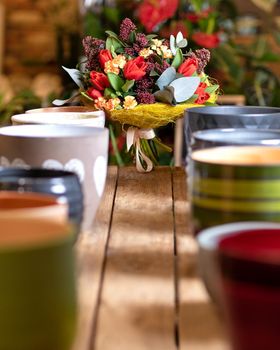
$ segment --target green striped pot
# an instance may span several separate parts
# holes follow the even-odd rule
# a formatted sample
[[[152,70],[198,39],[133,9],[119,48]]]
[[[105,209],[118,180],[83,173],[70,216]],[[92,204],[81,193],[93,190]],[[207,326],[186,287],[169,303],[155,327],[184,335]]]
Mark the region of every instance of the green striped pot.
[[[202,161],[199,156],[199,151],[193,153],[189,169],[189,185],[191,197],[191,207],[193,227],[195,235],[201,230],[210,227],[226,223],[241,221],[273,221],[280,222],[280,148],[270,147],[245,147],[224,147],[214,148],[205,151],[211,152],[211,160],[207,161],[204,156]],[[239,164],[236,160],[230,165],[231,152],[240,151],[240,148],[250,150],[253,158],[257,153],[262,155],[262,165],[251,161],[247,164]],[[224,154],[228,156],[226,165],[219,159],[215,160],[213,156],[216,150],[220,152],[221,149],[227,149]],[[272,151],[274,154],[273,161],[270,156]],[[242,151],[240,155],[242,158]]]

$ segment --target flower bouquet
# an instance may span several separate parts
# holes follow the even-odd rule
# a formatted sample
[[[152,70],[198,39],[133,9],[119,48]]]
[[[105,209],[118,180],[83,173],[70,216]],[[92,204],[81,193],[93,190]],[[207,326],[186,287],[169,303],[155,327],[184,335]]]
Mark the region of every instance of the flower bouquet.
[[[187,41],[180,32],[175,36],[171,35],[170,40],[158,39],[156,35],[147,35],[137,32],[137,28],[131,20],[127,18],[121,22],[119,35],[110,31],[105,31],[108,37],[105,41],[88,36],[83,39],[83,44],[86,60],[75,69],[70,69],[63,67],[70,75],[79,87],[79,95],[83,104],[90,105],[95,109],[104,110],[109,118],[114,121],[118,121],[126,132],[127,151],[132,151],[135,158],[137,170],[141,172],[150,172],[157,160],[157,146],[165,147],[155,135],[154,129],[168,124],[182,117],[185,109],[196,106],[214,104],[219,86],[212,83],[208,76],[203,72],[210,59],[210,52],[204,48],[194,52],[186,50]],[[54,105],[62,104],[63,101],[55,100]]]

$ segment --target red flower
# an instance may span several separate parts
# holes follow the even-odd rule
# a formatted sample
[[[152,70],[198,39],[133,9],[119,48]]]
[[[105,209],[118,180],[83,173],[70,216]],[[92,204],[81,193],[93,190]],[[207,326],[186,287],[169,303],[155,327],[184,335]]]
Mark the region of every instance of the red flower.
[[[131,80],[139,80],[143,78],[146,74],[147,66],[147,64],[142,56],[138,56],[138,57],[127,62],[124,68],[124,75],[126,79]]]
[[[110,51],[106,49],[104,49],[99,52],[99,61],[102,68],[103,70],[105,66],[105,64],[106,62],[112,60],[113,58]]]
[[[196,58],[192,57],[191,57],[189,58],[188,58],[182,63],[178,69],[178,72],[186,77],[192,76],[195,71],[197,70],[198,66],[198,62]]]
[[[204,19],[208,17],[211,12],[212,14],[213,10],[213,9],[209,7],[209,8],[204,10],[200,12],[194,13],[196,12],[191,12],[186,14],[186,19],[193,23],[197,23],[200,19]]]
[[[205,91],[206,87],[207,89],[207,84],[201,82],[198,87],[196,91],[195,92],[196,95],[198,95],[198,97],[195,101],[196,104],[203,104],[210,98],[210,94]]]
[[[97,98],[102,97],[102,93],[98,90],[96,90],[96,89],[92,87],[87,90],[87,95],[93,99],[94,100],[99,99]]]
[[[211,34],[209,34],[201,32],[197,32],[193,34],[192,38],[195,43],[202,47],[208,48],[209,49],[217,47],[220,43],[220,39],[217,33]]]
[[[105,89],[106,88],[110,86],[109,80],[105,74],[94,71],[91,71],[90,74],[91,82],[94,88],[100,91],[104,91]]]
[[[155,27],[155,26],[159,24],[165,20],[172,17],[175,13],[178,7],[178,0],[144,0],[139,7],[139,19],[147,31],[147,32],[151,32]]]

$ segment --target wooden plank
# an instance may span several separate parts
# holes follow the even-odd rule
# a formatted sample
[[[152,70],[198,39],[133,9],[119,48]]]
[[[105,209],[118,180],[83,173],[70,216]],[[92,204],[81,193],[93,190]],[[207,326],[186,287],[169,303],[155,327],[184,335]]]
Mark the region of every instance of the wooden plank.
[[[174,258],[173,251],[174,247],[171,172],[169,168],[158,168],[149,174],[140,174],[133,168],[124,168],[120,170],[109,243],[108,247],[105,274],[97,326],[97,336],[94,349],[99,350],[138,350],[165,349],[172,350],[176,349],[174,335],[175,310],[174,305]]]
[[[227,341],[221,319],[214,305],[210,300],[197,271],[197,244],[190,230],[190,207],[187,198],[187,188],[185,172],[183,168],[175,168],[173,172],[173,191],[175,211],[176,241],[177,258],[178,302],[180,350],[223,350],[228,349]]]
[[[76,244],[78,273],[77,274],[79,315],[78,322],[78,329],[76,338],[72,350],[83,350],[90,349],[91,343],[92,333],[95,327],[95,312],[98,301],[103,269],[103,265],[105,253],[111,221],[111,215],[113,208],[118,169],[115,167],[109,167],[105,189],[94,223],[92,232],[81,234],[79,240]]]
[[[3,2],[0,0],[0,74],[2,74],[3,70],[4,48],[4,37],[5,19],[5,11]]]
[[[174,142],[174,163],[176,167],[182,165],[183,151],[183,144],[184,140],[183,135],[184,124],[184,120],[185,119],[181,118],[177,120],[175,125]]]

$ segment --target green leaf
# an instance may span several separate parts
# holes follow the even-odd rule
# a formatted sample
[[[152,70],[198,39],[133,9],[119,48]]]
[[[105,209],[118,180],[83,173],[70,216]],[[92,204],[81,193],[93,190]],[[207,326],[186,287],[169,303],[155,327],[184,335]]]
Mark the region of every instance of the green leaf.
[[[150,34],[145,37],[149,40],[151,40],[157,37],[159,35],[154,34]]]
[[[132,31],[129,36],[129,41],[131,44],[135,43],[136,39],[136,35],[135,31]]]
[[[194,94],[191,98],[184,102],[186,103],[193,104],[199,96],[196,94]]]
[[[168,86],[163,89],[165,90],[161,90],[154,93],[155,99],[160,102],[166,103],[171,105],[175,105],[176,103],[175,99],[174,98],[174,88],[170,86]]]
[[[167,86],[175,79],[176,75],[176,71],[174,67],[169,67],[161,74],[159,78],[156,82],[156,83],[160,90],[163,90],[165,86]]]
[[[80,88],[84,88],[82,80],[82,75],[80,71],[76,69],[73,69],[67,68],[63,66],[61,67],[69,74],[72,79]]]
[[[202,105],[207,106],[219,106],[217,105],[219,104],[210,102],[206,102]]]
[[[120,41],[115,39],[116,38],[110,37],[108,37],[106,41],[106,49],[111,51],[115,51],[119,48],[122,48],[123,46],[123,45]]]
[[[155,76],[159,76],[159,74],[154,70],[153,69],[150,73],[151,78],[152,77]]]
[[[114,90],[116,91],[120,91],[122,87],[124,84],[124,80],[119,76],[113,73],[108,73],[107,75],[110,83]]]
[[[104,32],[110,37],[112,37],[119,40],[118,35],[112,31],[108,30]]]
[[[267,52],[262,55],[262,56],[257,59],[257,61],[264,62],[278,62],[280,61],[280,57],[279,54],[278,54],[271,52]]]
[[[117,96],[114,91],[114,90],[110,88],[106,88],[104,91],[104,97],[107,98],[113,98],[117,97]]]
[[[183,60],[183,55],[181,49],[177,49],[177,51],[172,63],[172,67],[174,67],[176,69],[182,64]]]
[[[82,96],[89,100],[93,102],[94,100],[88,95],[86,93],[82,91],[81,94]]]
[[[205,92],[209,93],[210,94],[211,94],[218,90],[219,89],[219,85],[211,85],[213,86],[208,86],[205,90]]]
[[[167,145],[163,144],[159,138],[157,137],[153,139],[154,141],[163,151],[172,152],[172,148]]]
[[[174,97],[177,103],[180,103],[185,101],[189,99],[195,92],[200,82],[200,78],[198,77],[185,77],[174,80],[170,85],[170,86],[174,88]]]
[[[122,90],[123,92],[127,92],[134,86],[135,80],[127,80],[123,86],[122,85]]]

